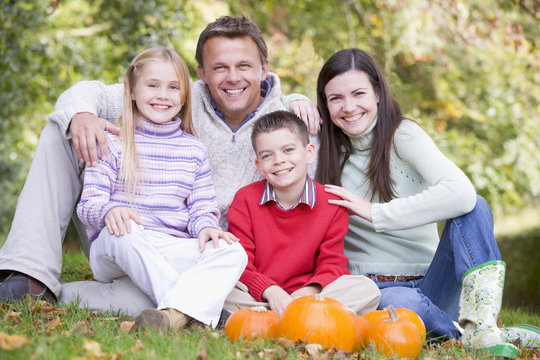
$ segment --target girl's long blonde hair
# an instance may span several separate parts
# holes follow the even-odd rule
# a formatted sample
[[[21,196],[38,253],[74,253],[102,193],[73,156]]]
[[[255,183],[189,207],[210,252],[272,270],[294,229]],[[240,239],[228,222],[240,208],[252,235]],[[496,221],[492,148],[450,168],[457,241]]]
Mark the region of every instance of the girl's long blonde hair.
[[[118,118],[117,122],[121,129],[120,136],[122,143],[122,155],[121,162],[120,179],[127,186],[127,191],[133,195],[136,193],[138,178],[139,159],[135,143],[135,130],[137,125],[142,127],[141,116],[137,108],[135,100],[132,99],[132,94],[140,73],[145,65],[152,62],[170,62],[176,71],[180,85],[180,92],[181,102],[183,105],[178,115],[181,119],[180,128],[188,134],[195,135],[192,123],[190,83],[189,73],[186,65],[178,53],[171,49],[165,47],[158,46],[149,48],[138,54],[127,69],[124,80],[124,87],[122,115]]]

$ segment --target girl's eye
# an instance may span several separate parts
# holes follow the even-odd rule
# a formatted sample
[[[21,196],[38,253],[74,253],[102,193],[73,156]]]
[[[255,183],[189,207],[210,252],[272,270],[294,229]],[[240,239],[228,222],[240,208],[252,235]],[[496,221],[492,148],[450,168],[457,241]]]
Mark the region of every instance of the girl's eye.
[[[263,154],[261,157],[261,159],[266,159],[270,158],[271,155],[269,154]]]
[[[286,148],[285,151],[286,153],[290,153],[290,152],[294,151],[294,148]]]

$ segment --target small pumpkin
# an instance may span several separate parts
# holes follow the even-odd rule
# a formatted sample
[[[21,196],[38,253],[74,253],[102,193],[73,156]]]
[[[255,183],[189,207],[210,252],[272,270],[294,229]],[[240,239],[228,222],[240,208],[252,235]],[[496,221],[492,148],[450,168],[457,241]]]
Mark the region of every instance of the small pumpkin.
[[[351,314],[355,328],[355,343],[354,348],[360,350],[368,346],[370,344],[367,340],[367,334],[369,329],[371,325],[364,317],[356,314]]]
[[[312,296],[306,296],[295,299],[287,306],[283,313],[279,327],[279,335],[294,342],[299,341],[304,341],[308,343],[316,343],[321,345],[326,348],[334,348],[349,352],[354,349],[355,337],[355,329],[353,319],[347,308],[340,302],[334,299],[326,297],[317,294]]]
[[[414,323],[404,317],[400,317],[392,305],[385,309],[389,314],[389,318],[377,321],[369,330],[367,337],[371,347],[376,351],[389,358],[393,358],[396,356],[407,359],[416,359],[421,350],[422,344],[421,337],[417,327]]]
[[[406,318],[412,322],[416,325],[420,332],[421,338],[422,343],[424,343],[426,338],[426,329],[423,321],[418,314],[411,310],[406,308],[395,308],[398,316]],[[384,310],[373,310],[363,315],[364,318],[372,325],[380,320],[388,319],[389,315],[388,311]]]
[[[280,319],[279,313],[269,310],[262,306],[257,307],[254,307],[241,309],[231,314],[226,323],[224,328],[226,336],[232,341],[236,341],[242,337],[246,339],[263,338],[273,339],[276,335]]]

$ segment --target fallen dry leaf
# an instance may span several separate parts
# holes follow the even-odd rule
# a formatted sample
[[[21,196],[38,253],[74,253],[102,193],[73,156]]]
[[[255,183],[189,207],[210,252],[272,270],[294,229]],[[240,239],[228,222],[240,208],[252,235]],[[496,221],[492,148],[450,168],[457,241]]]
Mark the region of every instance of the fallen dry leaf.
[[[10,322],[16,325],[20,323],[22,320],[20,316],[22,314],[19,312],[14,311],[10,311],[5,314],[4,319],[5,321]]]
[[[145,349],[145,347],[140,339],[137,339],[137,340],[133,348],[134,350],[139,351],[144,351]]]
[[[47,334],[50,334],[53,329],[57,328],[61,328],[62,326],[61,320],[59,316],[57,316],[57,317],[50,321],[45,324],[45,330]]]
[[[201,348],[197,356],[197,360],[209,360],[209,358],[205,349],[203,348]]]
[[[134,324],[134,321],[122,321],[120,324],[120,328],[123,332],[128,333],[130,331]]]
[[[67,336],[77,335],[78,336],[93,336],[94,332],[89,323],[88,320],[83,320],[76,322],[66,333]]]
[[[305,345],[305,349],[308,354],[313,357],[319,353],[323,349],[322,345],[313,343],[310,343]]]
[[[22,335],[13,334],[11,335],[0,331],[0,349],[7,350],[7,351],[16,349],[21,347],[26,344],[30,343],[30,339]]]

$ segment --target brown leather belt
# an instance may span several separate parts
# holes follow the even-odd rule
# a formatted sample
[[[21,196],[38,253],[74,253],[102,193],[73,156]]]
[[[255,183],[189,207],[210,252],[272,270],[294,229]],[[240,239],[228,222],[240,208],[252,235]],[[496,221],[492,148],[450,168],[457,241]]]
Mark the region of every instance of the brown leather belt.
[[[374,280],[381,282],[406,282],[421,279],[425,276],[390,276],[380,275],[370,274],[369,276]]]

